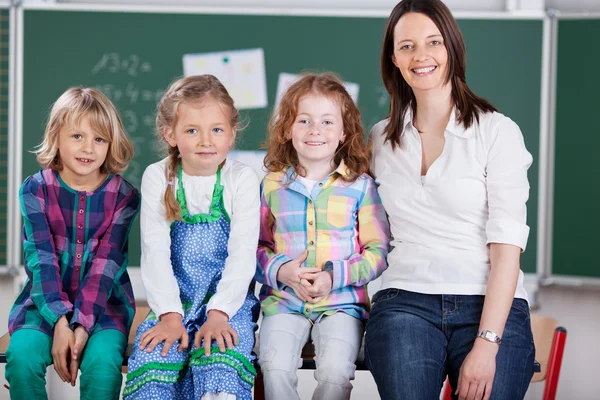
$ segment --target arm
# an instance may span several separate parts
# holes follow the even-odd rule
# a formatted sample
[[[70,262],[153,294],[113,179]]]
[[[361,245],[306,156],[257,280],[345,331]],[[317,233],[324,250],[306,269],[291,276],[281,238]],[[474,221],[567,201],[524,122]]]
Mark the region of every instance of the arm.
[[[167,183],[164,171],[160,164],[153,164],[147,168],[142,178],[141,190],[142,196],[140,219],[141,229],[141,276],[146,292],[149,305],[157,317],[172,312],[184,315],[178,285],[172,269],[170,247],[171,243],[170,234],[170,222],[166,218],[166,213],[163,199]]]
[[[265,179],[260,185],[260,232],[258,246],[256,253],[257,264],[256,279],[259,283],[263,284],[278,290],[283,290],[283,285],[277,279],[278,273],[282,265],[293,260],[284,254],[279,254],[274,252],[274,243],[273,232],[274,218],[267,200],[265,193]]]
[[[489,217],[486,225],[487,243],[490,247],[490,259],[491,269],[480,323],[479,330],[489,330],[502,337],[505,325],[514,296],[520,269],[520,252],[525,249],[529,231],[526,222],[526,204],[529,194],[529,185],[527,177],[527,170],[531,164],[532,158],[525,148],[521,132],[514,122],[506,118],[499,125],[499,131],[488,152],[487,183]],[[499,345],[482,340],[475,340],[473,348],[463,363],[457,387],[457,393],[465,394],[469,392],[469,386],[474,384],[480,386],[477,392],[482,394],[477,398],[489,398],[495,372],[495,359]]]
[[[115,283],[125,270],[127,263],[128,238],[130,229],[139,210],[140,198],[137,189],[133,189],[119,200],[108,227],[100,239],[96,253],[93,257],[91,267],[82,280],[74,306],[74,313],[71,323],[72,328],[78,323],[90,334],[99,318],[103,314]]]
[[[23,244],[25,260],[31,282],[31,290],[30,295],[33,302],[46,322],[54,326],[59,319],[72,311],[73,307],[66,293],[63,292],[59,265],[46,213],[47,212],[43,187],[35,178],[29,177],[21,187],[19,195],[21,212],[24,220],[25,236]]]
[[[228,244],[228,253],[221,279],[217,287],[215,295],[211,298],[207,306],[207,311],[216,310],[223,312],[230,318],[234,316],[242,305],[247,294],[249,286],[255,271],[255,260],[259,231],[259,181],[253,170],[247,168],[235,179],[238,183],[234,193],[232,209],[230,213],[231,220]]]
[[[387,216],[383,207],[374,182],[370,177],[365,182],[365,192],[358,211],[358,240],[361,246],[360,253],[355,253],[345,260],[331,260],[326,263],[333,268],[333,277],[332,291],[349,285],[362,286],[375,279],[388,267],[386,259],[389,249],[390,231]]]

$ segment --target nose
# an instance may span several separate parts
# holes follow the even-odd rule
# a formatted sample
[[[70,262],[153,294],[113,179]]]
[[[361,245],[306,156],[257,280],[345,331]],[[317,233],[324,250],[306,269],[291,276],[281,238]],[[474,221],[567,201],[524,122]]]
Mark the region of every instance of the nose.
[[[210,133],[204,132],[200,132],[198,136],[198,146],[205,147],[210,146]]]
[[[90,137],[86,137],[82,142],[82,149],[81,149],[84,153],[91,154],[93,150],[93,141],[94,139]]]
[[[320,128],[321,128],[320,124],[316,123],[311,125],[309,129],[309,134],[312,135],[319,135],[320,133]]]
[[[429,56],[427,48],[423,46],[418,46],[414,54],[414,57],[415,61],[421,62],[429,60]]]

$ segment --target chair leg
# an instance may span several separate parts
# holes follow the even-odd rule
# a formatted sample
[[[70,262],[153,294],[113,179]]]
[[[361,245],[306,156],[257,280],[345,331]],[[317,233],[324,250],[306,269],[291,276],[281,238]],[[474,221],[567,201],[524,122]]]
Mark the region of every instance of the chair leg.
[[[548,369],[546,377],[546,382],[543,396],[543,400],[554,400],[556,395],[558,380],[560,372],[567,333],[566,329],[562,327],[558,327],[555,331],[549,358],[548,363]]]
[[[446,379],[445,383],[443,386],[443,400],[451,400],[452,389],[449,382],[449,379]]]
[[[257,400],[265,400],[264,386],[263,375],[261,370],[257,363],[255,367],[257,374],[255,379],[254,390],[254,399]]]

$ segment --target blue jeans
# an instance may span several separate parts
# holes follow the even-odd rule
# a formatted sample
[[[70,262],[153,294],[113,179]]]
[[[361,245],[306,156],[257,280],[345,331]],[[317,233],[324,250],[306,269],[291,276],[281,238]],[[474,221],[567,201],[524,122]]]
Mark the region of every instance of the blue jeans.
[[[478,329],[485,296],[473,295],[433,295],[416,293],[398,289],[387,289],[377,293],[373,299],[373,307],[366,327],[365,348],[366,362],[376,382],[382,400],[400,399],[404,400],[439,399],[441,389],[447,374],[453,389],[457,384],[460,368],[465,358],[473,346]],[[512,304],[496,359],[496,370],[490,400],[523,400],[533,374],[535,352],[528,305],[524,299],[514,299]]]

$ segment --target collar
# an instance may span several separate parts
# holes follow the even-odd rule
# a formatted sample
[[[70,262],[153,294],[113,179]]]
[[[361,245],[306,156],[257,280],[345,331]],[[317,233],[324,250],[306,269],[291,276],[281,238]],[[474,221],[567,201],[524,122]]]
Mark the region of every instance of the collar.
[[[453,107],[448,124],[447,125],[446,130],[458,137],[466,139],[470,139],[474,136],[474,132],[473,127],[465,130],[464,124],[457,122],[456,117],[457,108]],[[405,112],[404,125],[404,130],[408,127],[416,129],[413,124],[413,115],[412,108],[410,105]]]
[[[329,174],[326,178],[330,177],[334,174],[338,174],[342,177],[350,177],[350,170],[346,166],[343,160],[342,160],[336,169]],[[290,165],[285,171],[282,177],[282,181],[284,184],[292,181],[296,179],[297,175],[295,169]]]

